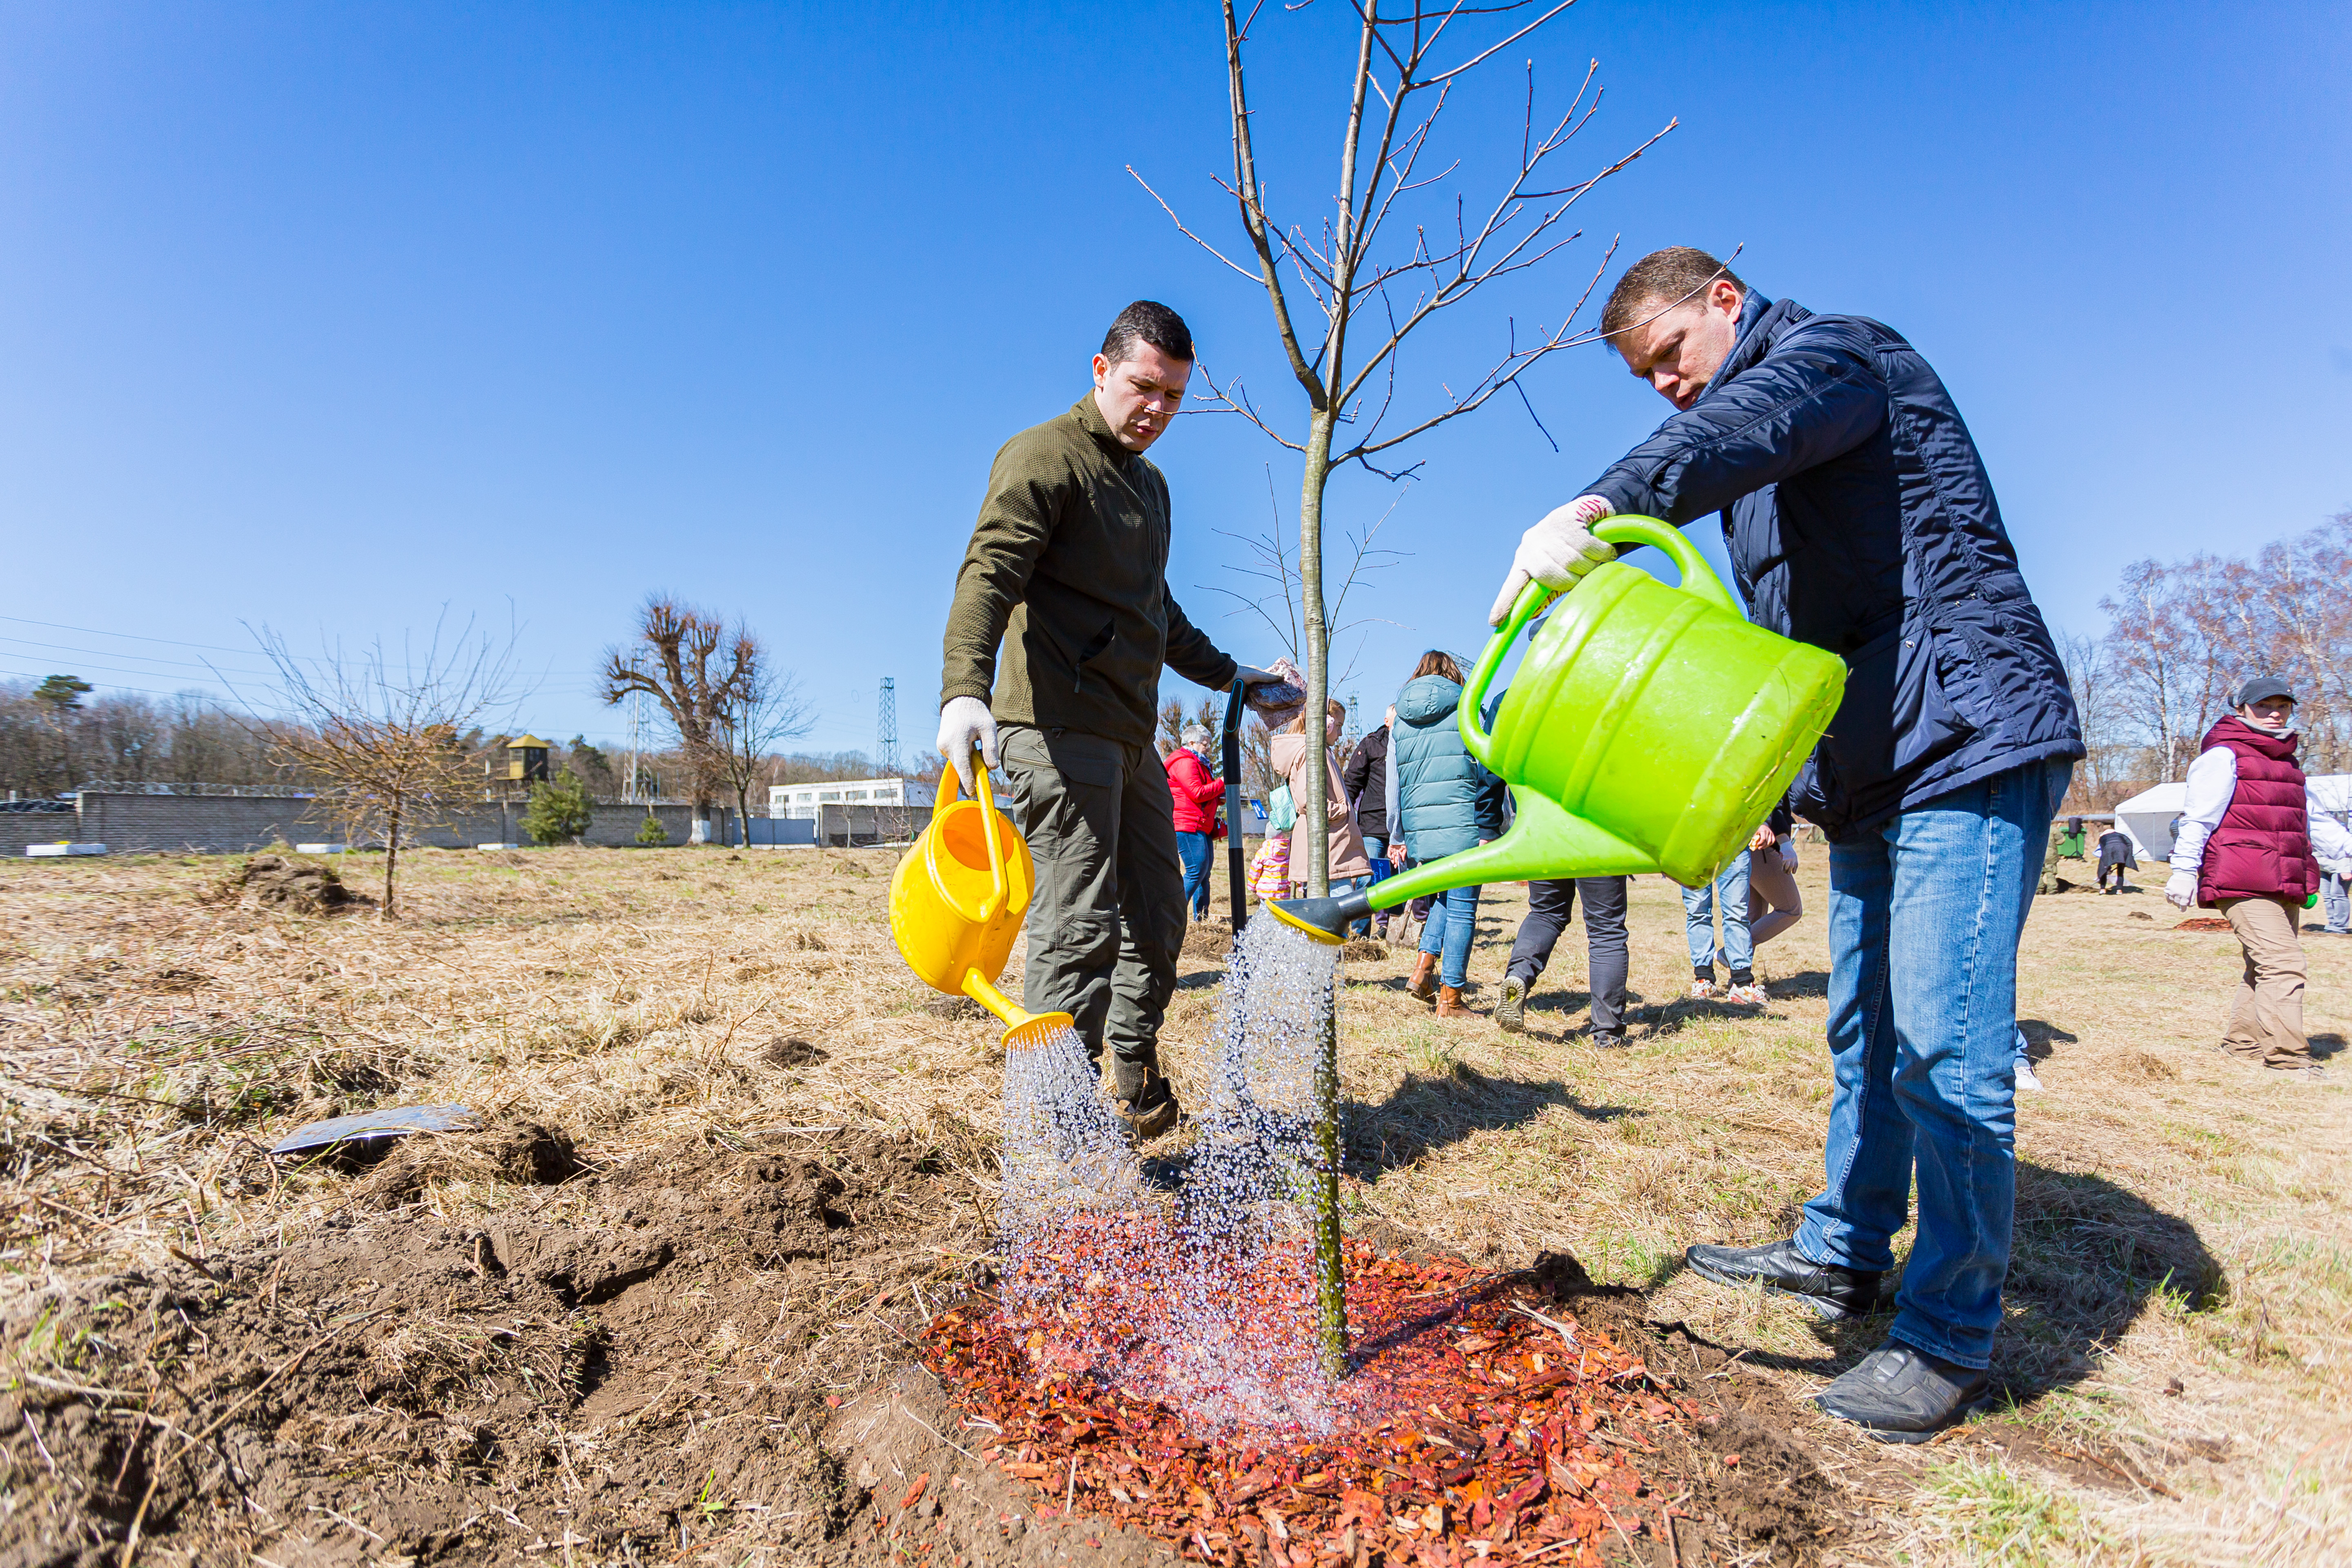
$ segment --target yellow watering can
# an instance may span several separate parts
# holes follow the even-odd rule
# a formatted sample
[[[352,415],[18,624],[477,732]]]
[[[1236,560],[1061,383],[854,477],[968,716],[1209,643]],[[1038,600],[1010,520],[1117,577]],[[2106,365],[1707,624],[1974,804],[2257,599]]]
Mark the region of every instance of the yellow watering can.
[[[894,940],[915,974],[940,992],[971,995],[1008,1025],[1003,1042],[1008,1051],[1030,1048],[1074,1022],[1068,1013],[1028,1014],[1002,994],[992,982],[1002,972],[1034,889],[1034,859],[1020,834],[995,807],[987,773],[973,760],[977,798],[957,799],[957,774],[951,766],[941,769],[941,797],[931,820],[893,874],[888,918]]]
[[[1653,518],[1620,516],[1592,530],[1612,543],[1654,545],[1674,559],[1683,580],[1675,588],[1622,563],[1599,565],[1575,586],[1536,636],[1487,731],[1480,725],[1481,702],[1513,640],[1553,595],[1531,583],[1483,653],[1459,700],[1458,727],[1467,750],[1510,784],[1517,813],[1512,829],[1495,841],[1424,865],[1345,897],[1270,903],[1276,918],[1334,944],[1350,921],[1431,892],[1488,882],[1662,872],[1686,886],[1705,886],[1739,850],[1787,789],[1837,710],[1846,676],[1842,659],[1750,624],[1697,551],[1675,528]]]

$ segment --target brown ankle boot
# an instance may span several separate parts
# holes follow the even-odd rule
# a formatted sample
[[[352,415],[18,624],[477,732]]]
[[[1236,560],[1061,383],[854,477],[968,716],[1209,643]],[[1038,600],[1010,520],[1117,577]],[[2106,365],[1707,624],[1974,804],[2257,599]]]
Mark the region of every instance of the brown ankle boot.
[[[1442,984],[1437,988],[1435,1013],[1439,1017],[1466,1016],[1470,1011],[1461,1005],[1461,993],[1456,987]]]
[[[1436,978],[1437,954],[1419,953],[1409,984],[1410,994],[1419,1000],[1431,1001],[1436,993]]]

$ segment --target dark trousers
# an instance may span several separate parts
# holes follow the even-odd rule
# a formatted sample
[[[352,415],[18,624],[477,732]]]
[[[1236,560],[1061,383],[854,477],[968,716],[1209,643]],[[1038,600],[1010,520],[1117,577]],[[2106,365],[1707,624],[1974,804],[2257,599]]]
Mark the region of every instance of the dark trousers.
[[[1024,924],[1028,945],[1023,1004],[1030,1012],[1067,1011],[1093,1058],[1110,1049],[1109,1080],[1115,1096],[1131,1100],[1159,1070],[1157,1038],[1172,990],[1186,925],[1183,877],[1165,770],[1151,748],[1076,732],[1006,723],[1000,730],[1008,811],[1033,854],[1037,886]]]
[[[1580,891],[1583,897],[1588,936],[1591,1027],[1600,1033],[1621,1031],[1629,972],[1629,952],[1626,922],[1629,879],[1620,876],[1529,882],[1529,910],[1516,938],[1507,971],[1531,990],[1570,921]]]
[[[2110,872],[2114,875],[2116,887],[2120,889],[2126,885],[2126,862],[2119,857],[2110,858],[2103,855],[2098,863],[2097,873],[2097,883],[2103,890],[2106,888]]]

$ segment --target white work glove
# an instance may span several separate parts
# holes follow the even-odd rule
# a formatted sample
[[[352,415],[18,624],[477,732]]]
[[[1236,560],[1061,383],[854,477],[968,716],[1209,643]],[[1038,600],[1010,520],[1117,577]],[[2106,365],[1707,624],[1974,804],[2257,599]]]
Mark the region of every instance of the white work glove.
[[[1255,667],[1236,664],[1235,677],[1243,682],[1245,688],[1270,683],[1280,683],[1283,678],[1273,672]]]
[[[2199,877],[2196,871],[2184,869],[2172,872],[2168,879],[2165,897],[2177,908],[2185,910],[2192,907],[2196,900]]]
[[[967,797],[976,793],[971,760],[975,748],[981,752],[985,766],[992,770],[999,765],[997,727],[989,705],[977,698],[963,696],[950,699],[941,708],[937,748],[956,772]]]
[[[1591,526],[1613,514],[1614,507],[1606,498],[1588,494],[1553,510],[1523,535],[1511,569],[1488,618],[1492,626],[1503,624],[1527,584],[1532,581],[1556,592],[1564,592],[1596,566],[1615,560],[1616,548],[1591,534]]]

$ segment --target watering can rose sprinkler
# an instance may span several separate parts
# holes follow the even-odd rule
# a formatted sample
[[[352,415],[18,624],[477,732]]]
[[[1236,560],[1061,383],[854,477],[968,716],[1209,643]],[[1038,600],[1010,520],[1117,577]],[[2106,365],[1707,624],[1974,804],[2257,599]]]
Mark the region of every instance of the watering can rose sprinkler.
[[[1349,921],[1429,893],[1480,883],[1661,872],[1687,887],[1705,887],[1738,851],[1788,788],[1835,712],[1843,691],[1846,667],[1836,656],[1753,626],[1682,532],[1657,519],[1624,515],[1595,526],[1595,535],[1614,544],[1655,546],[1675,561],[1682,581],[1674,587],[1624,563],[1602,563],[1580,580],[1535,637],[1488,731],[1480,723],[1482,700],[1516,637],[1554,595],[1530,583],[1481,656],[1459,700],[1459,729],[1467,750],[1510,784],[1517,813],[1512,828],[1496,840],[1392,877],[1347,896],[1268,903],[1275,917],[1323,942],[1339,944]]]
[[[892,937],[915,974],[940,992],[971,996],[1008,1025],[1002,1042],[1008,1053],[1035,1047],[1074,1023],[1068,1013],[1027,1014],[995,986],[1034,889],[1034,860],[1023,837],[996,807],[988,774],[976,755],[971,762],[975,795],[957,799],[957,773],[951,766],[941,768],[941,797],[931,820],[893,874],[888,917]]]

